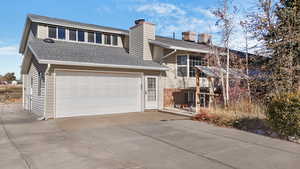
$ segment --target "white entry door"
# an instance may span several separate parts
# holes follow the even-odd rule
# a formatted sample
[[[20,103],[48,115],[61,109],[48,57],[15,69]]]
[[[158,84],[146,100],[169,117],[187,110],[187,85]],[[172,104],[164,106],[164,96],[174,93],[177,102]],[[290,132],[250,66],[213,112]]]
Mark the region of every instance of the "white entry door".
[[[115,113],[138,112],[142,110],[141,105],[141,74],[110,73],[70,71],[56,71],[56,117],[65,117],[89,115],[110,114]]]
[[[157,109],[158,107],[158,81],[156,76],[145,76],[145,109]]]

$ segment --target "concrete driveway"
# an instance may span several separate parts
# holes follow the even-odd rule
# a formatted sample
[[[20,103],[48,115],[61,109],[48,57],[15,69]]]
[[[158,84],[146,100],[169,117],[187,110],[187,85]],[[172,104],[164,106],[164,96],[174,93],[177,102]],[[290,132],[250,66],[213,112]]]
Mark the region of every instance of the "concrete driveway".
[[[7,169],[200,169],[295,169],[300,167],[300,145],[284,141],[269,138],[240,131],[233,129],[221,128],[203,123],[187,120],[180,116],[168,115],[155,112],[147,112],[146,116],[153,114],[152,119],[142,117],[138,114],[118,115],[98,117],[94,118],[88,117],[41,121],[36,121],[32,114],[21,111],[19,105],[10,105],[5,107],[1,106],[0,142],[0,169]]]

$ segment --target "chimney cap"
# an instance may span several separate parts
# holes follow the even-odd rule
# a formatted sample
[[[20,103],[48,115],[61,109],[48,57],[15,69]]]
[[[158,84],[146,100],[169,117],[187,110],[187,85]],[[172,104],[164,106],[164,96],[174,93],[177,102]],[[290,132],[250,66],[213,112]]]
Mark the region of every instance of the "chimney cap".
[[[138,24],[145,22],[145,19],[141,18],[143,19],[139,19],[135,20],[135,24],[137,25]]]

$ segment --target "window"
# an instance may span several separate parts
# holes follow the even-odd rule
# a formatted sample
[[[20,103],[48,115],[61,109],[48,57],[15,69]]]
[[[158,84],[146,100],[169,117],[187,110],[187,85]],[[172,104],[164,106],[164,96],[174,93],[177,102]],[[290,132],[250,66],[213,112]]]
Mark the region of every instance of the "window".
[[[49,26],[48,29],[48,37],[50,38],[52,38],[56,39],[57,35],[57,28],[52,26]]]
[[[147,93],[148,92],[147,96],[147,100],[150,101],[156,101],[156,78],[148,77],[147,80],[147,91],[148,89]]]
[[[77,40],[76,35],[76,30],[70,29],[69,30],[69,40],[76,41]]]
[[[105,44],[110,45],[111,43],[111,35],[107,34],[104,34],[104,40]]]
[[[96,34],[96,43],[100,43],[101,45],[102,41],[102,33],[98,32]]]
[[[178,55],[177,58],[177,75],[182,77],[187,76],[187,56],[185,55]]]
[[[195,77],[195,72],[196,72],[194,67],[197,66],[201,65],[201,59],[202,61],[201,57],[197,56],[189,56],[189,76],[191,77]]]
[[[65,28],[61,27],[58,27],[58,39],[65,39]]]
[[[194,67],[200,65],[206,66],[207,65],[207,61],[204,57],[200,56],[186,55],[178,55],[177,58],[177,76],[184,76],[195,77],[195,74],[196,72]],[[205,74],[201,73],[200,77],[205,77]]]
[[[94,36],[94,32],[88,32],[88,42],[94,43],[95,41]]]
[[[81,30],[76,31],[78,32],[78,41],[82,41],[82,43],[85,39],[84,34],[85,32]]]
[[[112,39],[113,45],[117,46],[118,44],[118,36],[116,35],[112,35]]]

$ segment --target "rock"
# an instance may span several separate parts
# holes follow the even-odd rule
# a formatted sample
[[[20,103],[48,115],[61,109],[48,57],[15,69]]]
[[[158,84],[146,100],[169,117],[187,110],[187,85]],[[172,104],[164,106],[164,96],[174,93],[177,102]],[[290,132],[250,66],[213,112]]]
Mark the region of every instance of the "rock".
[[[274,138],[278,138],[280,136],[275,132],[271,132],[270,136]]]
[[[261,135],[265,135],[267,133],[263,130],[259,129],[254,132]]]

